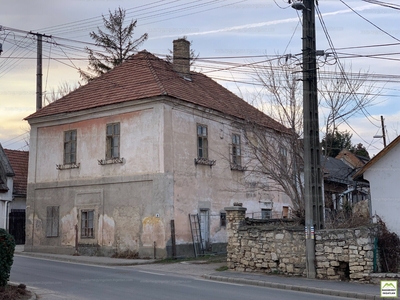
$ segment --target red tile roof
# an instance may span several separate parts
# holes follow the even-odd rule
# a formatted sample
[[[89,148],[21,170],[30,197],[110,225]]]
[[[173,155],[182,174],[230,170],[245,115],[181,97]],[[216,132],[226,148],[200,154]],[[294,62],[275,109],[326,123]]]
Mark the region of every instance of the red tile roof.
[[[141,51],[107,73],[83,86],[27,117],[26,120],[52,115],[63,114],[108,105],[160,96],[168,96],[208,108],[245,120],[280,131],[287,131],[286,127],[266,115],[208,77],[200,73],[191,72],[191,80],[186,80],[173,70],[172,64],[157,57],[146,51]]]
[[[26,195],[27,191],[28,164],[29,152],[27,151],[20,151],[16,150],[4,149],[4,151],[14,171],[15,175],[13,179],[13,194]]]

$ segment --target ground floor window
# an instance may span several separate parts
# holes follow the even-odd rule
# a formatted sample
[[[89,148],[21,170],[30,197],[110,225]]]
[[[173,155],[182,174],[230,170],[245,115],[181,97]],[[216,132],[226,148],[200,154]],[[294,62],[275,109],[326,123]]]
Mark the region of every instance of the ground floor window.
[[[271,219],[272,217],[272,210],[270,209],[261,209],[261,218],[264,219]]]
[[[81,237],[84,238],[93,238],[94,236],[94,210],[89,210],[85,211],[82,211],[81,214]]]
[[[221,212],[220,215],[220,227],[226,227],[226,212]]]

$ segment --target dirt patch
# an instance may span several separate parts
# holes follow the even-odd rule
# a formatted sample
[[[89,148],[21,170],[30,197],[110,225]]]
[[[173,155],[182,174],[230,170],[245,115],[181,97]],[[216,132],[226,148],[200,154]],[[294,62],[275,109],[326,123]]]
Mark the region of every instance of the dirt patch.
[[[17,286],[13,285],[8,285],[4,287],[0,287],[0,300],[27,300],[31,298],[32,294],[30,291],[26,290],[26,286],[23,284],[21,284]]]

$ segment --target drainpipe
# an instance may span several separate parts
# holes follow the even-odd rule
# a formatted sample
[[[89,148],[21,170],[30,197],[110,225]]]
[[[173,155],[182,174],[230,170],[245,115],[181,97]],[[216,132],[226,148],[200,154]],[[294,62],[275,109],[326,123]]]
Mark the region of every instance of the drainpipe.
[[[4,227],[7,232],[9,231],[8,220],[8,206],[11,201],[7,200],[5,202],[5,215],[4,219],[5,225]]]
[[[8,207],[8,203],[11,201],[7,200],[4,200],[4,222],[2,226],[2,229],[3,227],[6,231],[7,229],[7,217]]]

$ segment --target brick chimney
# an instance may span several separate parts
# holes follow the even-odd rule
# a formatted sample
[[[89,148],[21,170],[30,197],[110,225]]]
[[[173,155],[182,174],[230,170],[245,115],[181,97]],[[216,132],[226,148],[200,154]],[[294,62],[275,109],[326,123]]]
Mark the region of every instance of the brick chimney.
[[[180,74],[180,76],[190,79],[190,42],[183,38],[179,38],[181,39],[174,40],[173,43],[173,69]]]

